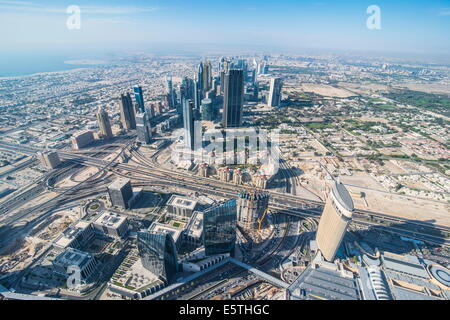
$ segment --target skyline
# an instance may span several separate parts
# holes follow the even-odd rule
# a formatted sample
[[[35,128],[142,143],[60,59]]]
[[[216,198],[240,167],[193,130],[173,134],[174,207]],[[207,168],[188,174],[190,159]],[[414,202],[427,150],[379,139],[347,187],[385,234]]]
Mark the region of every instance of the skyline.
[[[109,1],[107,5],[99,1],[10,1],[1,0],[0,5],[0,30],[6,54],[27,50],[39,52],[75,52],[115,50],[169,51],[230,50],[238,46],[241,50],[293,51],[300,50],[326,50],[372,52],[373,54],[400,53],[435,56],[447,56],[450,51],[450,2],[433,0],[426,3],[406,1],[391,3],[387,1],[346,1],[340,4],[327,2],[286,0],[275,3],[248,1],[209,2],[202,0],[189,3],[182,1]],[[69,15],[65,12],[69,5],[79,5],[81,12],[81,30],[69,30],[66,25]],[[369,16],[366,11],[372,4],[381,8],[381,30],[369,30],[365,24]]]

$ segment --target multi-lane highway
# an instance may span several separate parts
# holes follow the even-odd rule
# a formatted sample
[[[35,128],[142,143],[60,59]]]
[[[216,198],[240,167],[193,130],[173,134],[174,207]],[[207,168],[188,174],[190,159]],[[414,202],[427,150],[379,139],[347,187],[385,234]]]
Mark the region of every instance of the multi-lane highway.
[[[99,168],[99,173],[103,171],[130,178],[135,184],[144,185],[163,185],[169,189],[180,188],[217,196],[225,198],[236,197],[237,192],[249,188],[217,180],[169,170],[161,167],[155,161],[147,158],[129,143],[122,151],[125,155],[125,150],[130,149],[130,155],[134,157],[133,162],[122,163],[117,156],[111,161],[96,158],[87,154],[60,150],[59,154],[62,159],[86,166],[91,166]],[[450,245],[449,240],[438,234],[441,232],[450,233],[450,228],[443,226],[432,226],[420,221],[413,221],[385,214],[363,210],[356,210],[353,222],[367,226],[376,226],[383,230],[424,241],[442,245]],[[270,207],[280,213],[295,216],[319,218],[323,208],[323,202],[302,198],[295,195],[270,191],[271,195]],[[0,143],[0,147],[13,149],[18,147]],[[21,152],[36,152],[25,148],[21,148]],[[410,230],[401,226],[406,224]]]

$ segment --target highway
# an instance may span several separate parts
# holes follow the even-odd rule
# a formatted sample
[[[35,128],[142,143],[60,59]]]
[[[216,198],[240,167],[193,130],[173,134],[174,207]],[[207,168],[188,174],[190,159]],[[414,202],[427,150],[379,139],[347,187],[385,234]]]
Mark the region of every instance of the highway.
[[[131,147],[130,141],[122,152],[130,148],[130,155],[135,156],[134,164],[117,162],[119,156],[111,161],[102,160],[89,155],[60,150],[59,153],[61,159],[88,166],[98,167],[101,171],[105,170],[115,174],[129,178],[141,185],[163,185],[169,188],[181,188],[226,198],[235,197],[238,192],[249,188],[225,182],[161,168],[153,159],[147,159],[138,151]],[[386,231],[390,231],[401,235],[436,244],[450,246],[449,240],[436,235],[436,232],[450,232],[450,228],[443,226],[431,226],[424,222],[404,219],[380,213],[363,210],[356,210],[353,222],[367,226],[377,226]],[[269,191],[271,195],[270,209],[278,210],[280,214],[319,218],[323,209],[323,202],[306,199],[290,194]],[[411,231],[372,221],[368,221],[369,217],[384,222],[399,224],[407,224],[411,226],[417,226],[416,230]],[[0,143],[0,147],[16,148],[18,147]],[[20,152],[31,152],[30,148],[21,148]],[[426,228],[434,229],[434,233],[426,232]]]
[[[110,170],[126,177],[142,181],[149,180],[155,182],[166,182],[168,187],[180,187],[203,193],[219,196],[226,198],[235,197],[238,190],[244,190],[246,187],[215,180],[167,170],[160,167],[151,166],[151,162],[147,161],[143,164],[117,163]],[[449,245],[449,240],[441,237],[418,230],[410,231],[381,224],[375,221],[368,221],[367,217],[373,217],[379,220],[397,224],[407,223],[410,226],[417,226],[417,228],[429,228],[430,226],[425,223],[403,219],[387,215],[364,210],[356,210],[353,222],[368,226],[380,226],[386,231],[392,231],[398,234],[437,244]],[[270,208],[277,210],[281,213],[305,217],[320,217],[324,203],[302,198],[292,195],[275,192],[271,192]],[[86,156],[75,155],[68,153],[62,153],[61,157],[67,160],[91,166],[100,167],[105,164],[104,160],[97,159]],[[438,226],[433,226],[432,228],[436,231],[448,232],[450,228]]]

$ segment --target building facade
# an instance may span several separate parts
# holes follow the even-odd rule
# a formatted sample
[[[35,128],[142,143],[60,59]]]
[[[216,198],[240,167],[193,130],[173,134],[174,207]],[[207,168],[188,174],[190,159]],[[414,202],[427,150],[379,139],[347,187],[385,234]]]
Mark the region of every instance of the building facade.
[[[113,138],[113,135],[111,126],[108,113],[105,109],[100,107],[98,110],[97,115],[97,119],[101,134],[104,138],[109,139]]]
[[[354,211],[354,207],[352,199],[349,193],[345,187],[341,182],[334,182],[324,208],[319,224],[316,236],[316,240],[319,248],[322,254],[326,260],[332,262],[334,259],[344,237],[348,225],[352,218],[352,212]]]
[[[144,232],[138,232],[137,237],[137,243],[140,257],[141,257],[142,264],[146,269],[150,271],[160,279],[166,283],[171,283],[174,279],[178,268],[177,253],[175,244],[170,234],[161,232],[149,231]]]
[[[108,191],[110,198],[112,206],[115,206],[127,209],[129,208],[130,201],[133,197],[133,192],[130,180],[120,178],[115,180],[112,184],[108,186]]]
[[[142,87],[138,86],[136,86],[133,88],[136,104],[136,112],[144,113],[145,111],[144,99]]]
[[[242,192],[238,193],[237,208],[237,219],[239,224],[243,227],[249,229],[258,229],[259,223],[264,217],[268,208],[270,196],[270,194],[265,192],[255,191],[253,192]]]
[[[135,111],[133,105],[133,103],[131,97],[129,93],[126,93],[121,95],[120,104],[120,113],[121,121],[122,125],[125,130],[132,130],[136,129]]]
[[[145,113],[137,113],[136,116],[136,128],[138,141],[143,143],[148,145],[151,141],[152,133],[149,116],[148,116],[147,112],[143,112]]]
[[[231,69],[224,75],[224,97],[223,108],[222,123],[224,128],[240,127],[242,123],[243,104],[244,94],[244,75],[243,70],[239,69]]]
[[[183,116],[184,140],[185,144],[190,150],[194,150],[194,109],[193,111],[194,106],[193,101],[184,99],[182,100],[183,112]]]
[[[47,151],[49,152],[46,152],[38,153],[38,157],[40,161],[43,166],[49,169],[55,169],[61,162],[59,156],[57,152]]]
[[[233,256],[235,247],[237,220],[236,199],[232,199],[224,203],[216,205],[208,209],[203,212],[203,238],[206,256],[227,253]]]
[[[78,150],[85,147],[94,142],[94,136],[92,131],[87,130],[76,133],[72,138],[72,146],[74,150]]]
[[[281,78],[272,78],[270,84],[270,90],[269,94],[268,105],[272,107],[279,107],[281,103],[282,91],[282,87],[283,83]]]

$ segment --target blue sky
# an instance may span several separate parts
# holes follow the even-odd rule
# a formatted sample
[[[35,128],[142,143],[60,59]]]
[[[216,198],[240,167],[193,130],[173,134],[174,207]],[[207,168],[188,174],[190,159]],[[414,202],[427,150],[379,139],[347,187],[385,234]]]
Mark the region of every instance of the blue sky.
[[[2,51],[31,50],[61,50],[102,49],[142,50],[161,47],[204,47],[219,50],[223,47],[270,50],[274,48],[281,50],[311,49],[354,50],[372,52],[397,52],[431,54],[450,54],[450,0],[406,1],[357,0],[328,1],[276,0],[271,1],[239,0],[110,0],[64,0],[20,1],[0,0],[0,37],[2,41]],[[67,15],[66,8],[70,5],[79,5],[81,10],[81,30],[68,30],[66,26]],[[369,5],[378,5],[381,10],[381,30],[368,30],[366,26],[367,15],[366,10]]]

